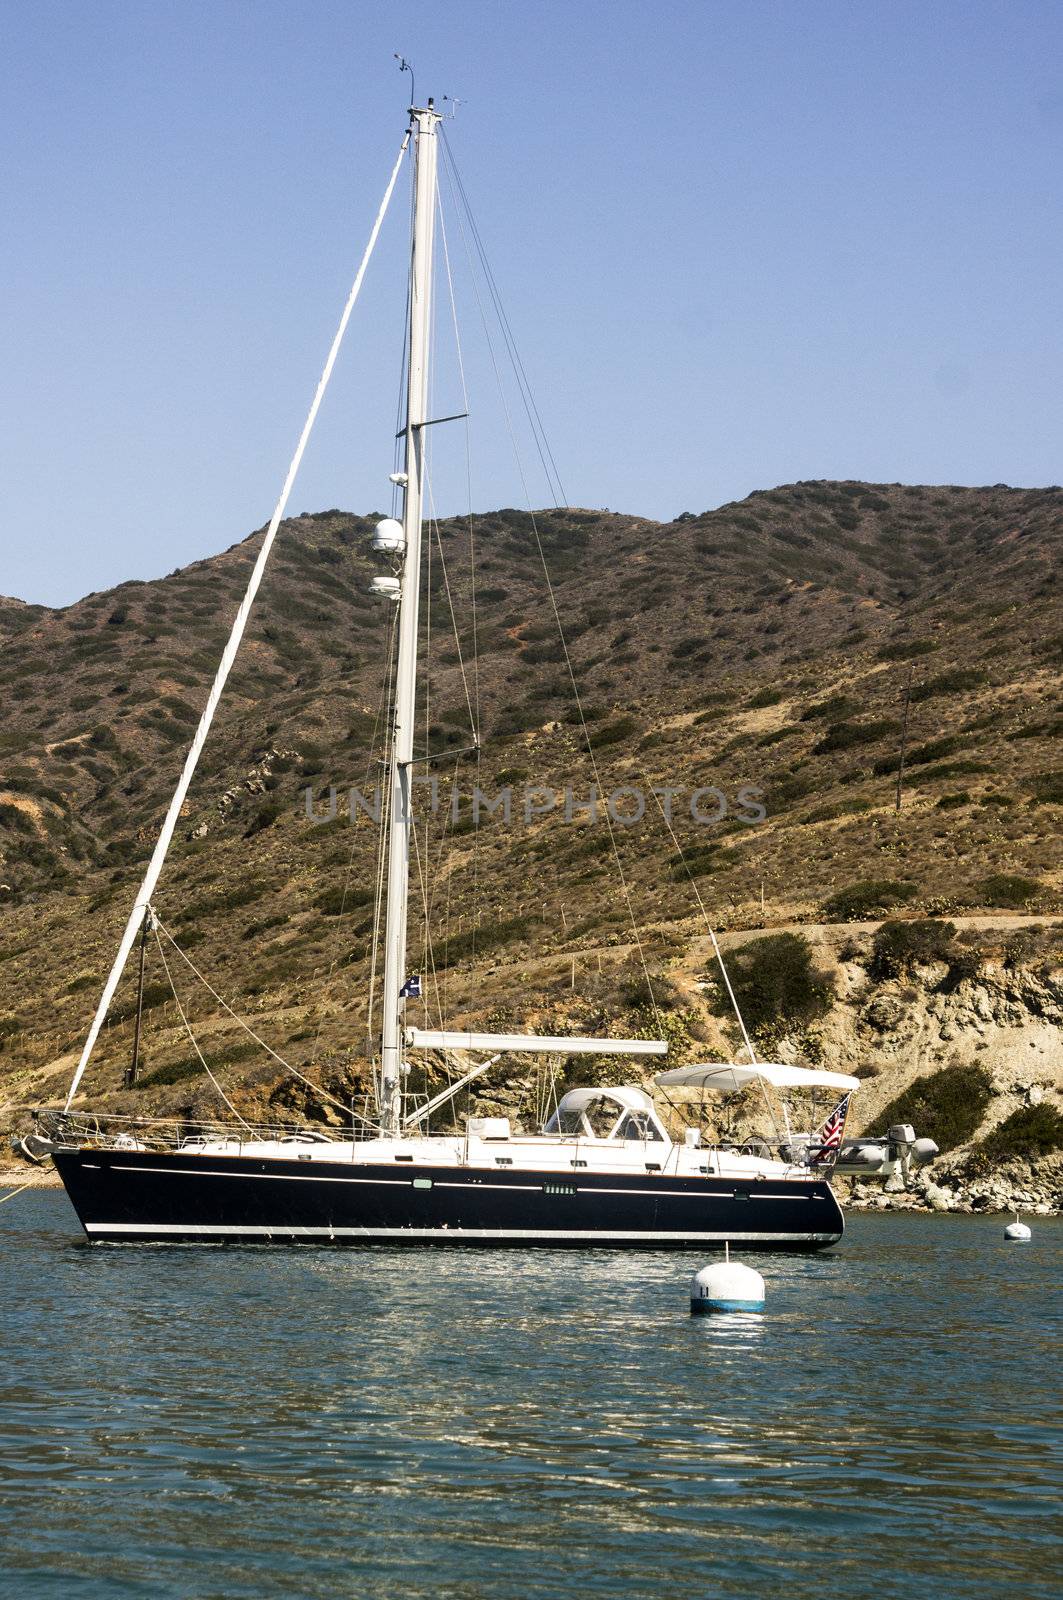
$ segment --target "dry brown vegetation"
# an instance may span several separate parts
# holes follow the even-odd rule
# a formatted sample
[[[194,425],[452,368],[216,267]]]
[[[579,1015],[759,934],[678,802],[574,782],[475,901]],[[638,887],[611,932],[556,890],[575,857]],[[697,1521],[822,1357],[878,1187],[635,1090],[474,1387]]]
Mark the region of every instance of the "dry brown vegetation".
[[[420,834],[431,877],[433,957],[416,927],[410,942],[433,1004],[470,1020],[500,1008],[524,1024],[563,1016],[594,1026],[639,1022],[624,996],[641,977],[631,923],[647,931],[647,964],[662,975],[701,926],[693,882],[716,924],[729,928],[1005,912],[1047,915],[1060,909],[1063,615],[1059,594],[1063,491],[822,483],[795,484],[668,525],[581,509],[537,516],[602,785],[719,787],[732,809],[715,827],[697,826],[676,802],[677,849],[656,808],[614,836],[631,906],[624,900],[609,832],[556,812],[539,818],[430,820]],[[375,831],[367,819],[316,826],[305,818],[302,791],[370,784],[387,617],[367,596],[369,520],[332,511],[286,524],[157,898],[162,917],[215,987],[297,1063],[346,1086],[362,1073]],[[0,739],[0,1066],[12,1099],[53,1091],[65,1079],[200,710],[259,536],[156,582],[130,583],[58,611],[0,601],[5,713]],[[436,753],[441,792],[533,783],[586,796],[595,776],[551,612],[530,515],[508,510],[476,518],[478,667],[473,679],[469,526],[444,522],[432,554],[423,624],[431,636],[423,749]],[[165,999],[150,1010],[144,1106],[188,1105],[187,1041]],[[239,1054],[245,1039],[175,959],[174,973],[232,1082],[273,1094],[275,1064]],[[128,1045],[131,980],[127,977],[93,1077],[94,1093],[129,1101],[117,1088]],[[447,600],[448,583],[483,739],[480,756],[454,754],[471,742],[466,693]],[[908,677],[912,690],[903,810],[894,811],[895,773]],[[762,788],[768,820],[756,826],[735,819],[735,797],[744,784]],[[165,981],[156,955],[149,956],[149,982]]]

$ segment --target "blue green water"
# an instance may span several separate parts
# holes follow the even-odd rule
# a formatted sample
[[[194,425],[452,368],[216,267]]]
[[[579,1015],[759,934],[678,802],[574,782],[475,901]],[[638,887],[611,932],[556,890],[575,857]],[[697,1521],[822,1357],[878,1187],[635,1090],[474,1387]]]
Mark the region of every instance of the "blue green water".
[[[768,1286],[764,1317],[690,1318],[687,1280],[704,1256],[84,1247],[63,1194],[38,1191],[0,1205],[0,1591],[21,1597],[404,1597],[463,1600],[567,1596],[821,1596],[1059,1596],[1060,1385],[1058,1347],[1063,1224],[1035,1218],[1032,1245],[1005,1245],[1002,1218],[852,1216],[843,1246],[818,1258],[757,1257]]]

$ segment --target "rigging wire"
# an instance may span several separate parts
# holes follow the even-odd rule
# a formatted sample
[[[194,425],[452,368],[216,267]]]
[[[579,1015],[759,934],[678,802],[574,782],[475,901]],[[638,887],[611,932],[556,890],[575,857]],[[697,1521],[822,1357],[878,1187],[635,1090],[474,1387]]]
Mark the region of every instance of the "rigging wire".
[[[644,769],[642,775],[644,785],[653,795],[666,827],[688,877],[712,944],[716,959],[726,987],[751,1063],[757,1065],[757,1056],[749,1036],[714,929],[712,925],[695,877],[656,788],[651,785]],[[773,1110],[763,1078],[757,1078],[774,1128],[778,1131]]]
[[[324,1023],[324,1007],[330,997],[339,956],[338,952],[342,937],[342,925],[358,841],[358,831],[361,821],[361,810],[351,819],[352,837],[344,876],[334,941],[334,952],[323,989],[322,1001],[310,1055],[316,1060],[321,1033]],[[386,669],[383,680],[367,757],[362,793],[368,785],[369,777],[376,760],[374,753],[381,735],[381,728],[388,689],[388,673]],[[385,622],[385,662],[390,662],[395,626],[394,614],[390,613]]]
[[[430,511],[429,518],[429,538],[427,542],[431,551],[433,532],[443,578],[443,585],[450,615],[462,684],[470,720],[470,726],[474,741],[480,737],[461,644],[461,640],[440,529],[439,520],[435,511],[433,485],[426,472],[426,479]],[[428,608],[431,613],[431,603]]]
[[[471,434],[469,423],[469,399],[446,230],[444,210],[441,195],[437,195],[437,207],[455,346],[462,396],[462,408],[465,414],[464,422],[466,494],[468,508],[466,516],[469,541],[469,556],[471,627],[473,650],[473,690],[474,694],[473,733],[478,742],[480,733],[479,661],[475,553],[475,531],[472,507]]]
[[[156,937],[165,970],[180,1012],[181,1008],[158,936],[157,930],[161,929],[169,942],[202,985],[233,1019],[262,1049],[285,1069],[348,1115],[351,1108],[303,1074],[260,1037],[250,1026],[214,988],[179,944],[170,931],[156,914]],[[231,1110],[240,1117],[224,1095],[203,1059],[189,1026],[182,1012],[182,1019],[208,1075]]]
[[[64,1109],[68,1110],[83,1076],[158,880],[224,686],[239,648],[254,599],[261,584],[269,556],[329,381],[411,139],[407,130],[336,331],[292,460],[256,559],[178,781],[153,852],[131,910],[67,1094]]]
[[[474,790],[481,791],[482,765],[480,678],[475,525],[473,511],[471,430],[469,419],[470,406],[457,308],[441,192],[437,192],[437,207],[454,341],[463,401],[466,508],[472,645],[474,764]],[[480,830],[478,813],[474,818],[470,903],[472,919],[471,954],[475,960],[480,908]],[[449,887],[448,883],[448,918],[449,914]]]
[[[551,493],[557,506],[567,504],[564,491],[544,426],[486,253],[464,185],[443,124],[440,131],[444,160],[468,219],[471,232],[515,373],[524,406]]]
[[[156,926],[154,930],[160,957],[182,1023],[205,1073],[224,1104],[242,1126],[251,1131],[251,1126],[241,1115],[226,1094],[212,1072],[203,1055],[185,1013],[175,986]]]
[[[533,433],[537,431],[532,417],[539,414],[523,390],[528,378],[519,379],[523,372],[489,267],[457,168],[444,136],[445,166],[463,205],[456,212],[485,337],[513,451],[553,614],[597,792],[601,792],[600,774],[578,687],[574,668],[530,493],[496,356],[474,271],[461,209],[465,210],[500,322]],[[607,805],[604,814],[615,864],[636,945],[649,999],[658,1027],[662,1026],[662,1019],[652,982],[626,876],[623,869],[612,819]],[[542,446],[537,446],[549,485],[551,475]],[[554,503],[560,509],[560,499]]]

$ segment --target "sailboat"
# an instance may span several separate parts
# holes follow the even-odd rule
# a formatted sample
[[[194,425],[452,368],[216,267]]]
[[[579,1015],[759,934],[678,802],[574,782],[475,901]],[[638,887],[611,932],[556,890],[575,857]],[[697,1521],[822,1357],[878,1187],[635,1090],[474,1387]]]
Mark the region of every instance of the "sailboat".
[[[844,1218],[829,1179],[840,1141],[840,1122],[821,1142],[807,1136],[800,1148],[705,1146],[695,1126],[672,1138],[651,1094],[640,1084],[570,1089],[534,1135],[517,1131],[502,1117],[470,1117],[460,1132],[432,1133],[432,1112],[504,1055],[664,1057],[664,1039],[481,1033],[410,1026],[406,1006],[416,987],[407,970],[421,543],[424,514],[429,355],[440,113],[430,101],[415,108],[281,497],[266,535],[148,870],[140,887],[61,1113],[41,1118],[36,1150],[50,1154],[88,1239],[93,1243],[406,1244],[687,1249],[727,1240],[753,1247],[816,1249],[840,1240]],[[380,523],[372,543],[392,569],[372,586],[397,612],[397,650],[389,750],[382,1014],[374,1112],[367,1124],[335,1136],[311,1129],[269,1130],[243,1123],[174,1133],[137,1124],[111,1126],[74,1106],[75,1097],[131,948],[153,916],[152,896],[220,694],[237,650],[322,395],[402,162],[412,151],[413,191],[403,468],[394,474],[403,513]],[[750,1045],[744,1066],[683,1067],[659,1074],[660,1089],[732,1092],[746,1084],[852,1093],[859,1081],[848,1075],[758,1062]],[[475,1063],[456,1085],[424,1105],[407,1092],[411,1055],[424,1049]]]

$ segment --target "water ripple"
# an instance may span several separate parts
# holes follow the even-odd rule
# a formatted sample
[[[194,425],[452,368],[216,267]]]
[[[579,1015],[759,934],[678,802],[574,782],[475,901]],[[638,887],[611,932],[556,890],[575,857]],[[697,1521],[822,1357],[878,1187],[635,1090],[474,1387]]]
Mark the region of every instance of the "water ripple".
[[[84,1248],[61,1194],[26,1194],[0,1214],[4,1367],[0,1377],[4,1574],[20,1597],[401,1597],[459,1600],[658,1595],[675,1590],[722,1597],[874,1590],[885,1598],[924,1588],[953,1600],[1055,1596],[1061,1463],[1057,1309],[1050,1293],[1060,1276],[1063,1226],[1039,1220],[1032,1248],[1005,1247],[998,1219],[857,1216],[840,1251],[811,1259],[763,1258],[769,1305],[765,1317],[689,1318],[685,1286],[699,1259],[658,1256]]]

